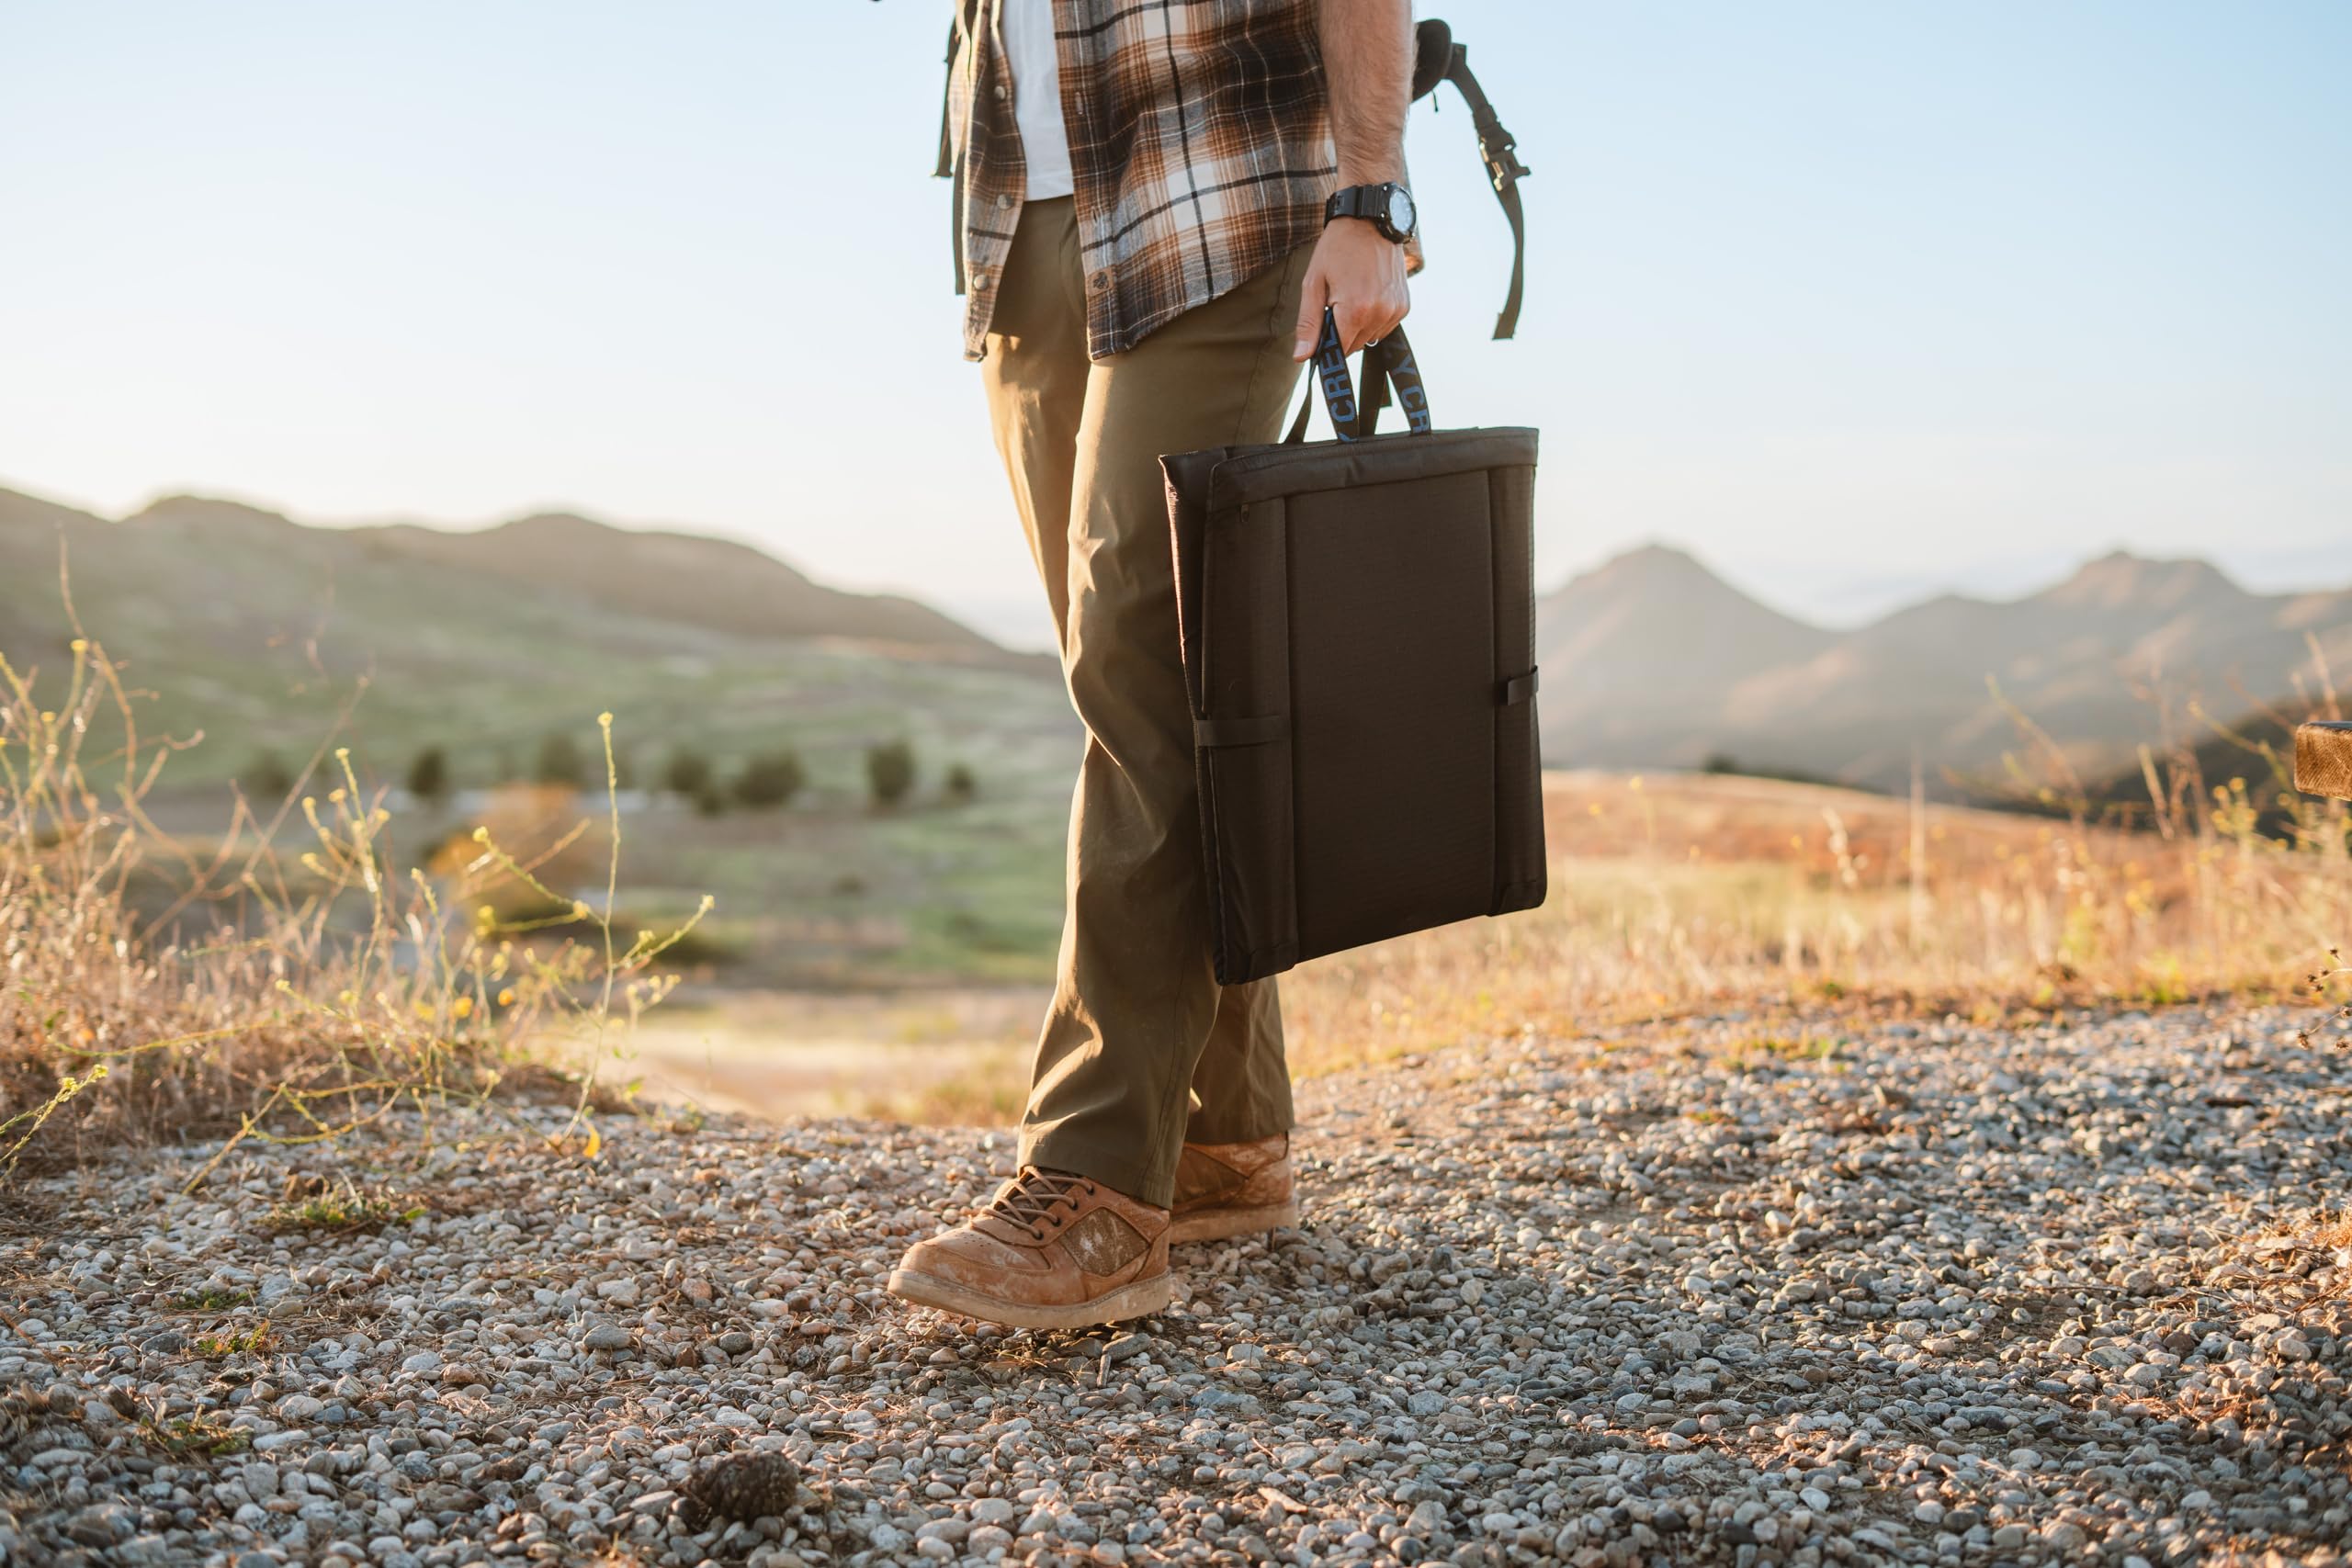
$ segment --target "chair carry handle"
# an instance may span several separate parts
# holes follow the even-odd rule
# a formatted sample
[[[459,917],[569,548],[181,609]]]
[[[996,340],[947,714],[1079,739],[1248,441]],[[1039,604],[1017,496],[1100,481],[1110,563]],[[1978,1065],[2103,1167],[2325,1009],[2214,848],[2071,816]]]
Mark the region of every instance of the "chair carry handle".
[[[1314,384],[1318,386],[1336,437],[1345,443],[1374,434],[1378,415],[1393,385],[1397,405],[1405,411],[1411,434],[1429,434],[1432,428],[1423,385],[1408,341],[1400,325],[1382,339],[1365,345],[1363,355],[1361,407],[1356,384],[1351,380],[1332,307],[1325,306],[1321,330],[1310,366]],[[1285,444],[1303,444],[1317,391],[1310,387],[1285,437]]]

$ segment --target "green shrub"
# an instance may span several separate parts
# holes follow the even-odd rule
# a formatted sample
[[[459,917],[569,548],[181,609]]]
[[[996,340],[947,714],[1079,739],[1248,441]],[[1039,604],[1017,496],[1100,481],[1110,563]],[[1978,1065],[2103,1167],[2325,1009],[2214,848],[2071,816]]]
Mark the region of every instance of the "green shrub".
[[[535,783],[579,787],[586,782],[586,764],[579,745],[567,733],[554,732],[543,738],[537,752],[534,773]]]
[[[255,755],[241,773],[240,782],[247,795],[257,801],[281,801],[293,791],[295,781],[292,771],[276,751],[265,751]]]
[[[944,787],[948,799],[959,804],[967,803],[975,798],[977,792],[977,780],[970,768],[966,763],[958,762],[950,767],[945,776]]]
[[[876,807],[890,807],[899,804],[911,790],[916,779],[916,762],[911,746],[903,739],[870,746],[866,754],[866,771],[872,797]]]
[[[755,755],[746,761],[732,786],[735,799],[746,807],[761,808],[778,807],[789,802],[806,784],[805,770],[796,751],[785,750]]]
[[[712,790],[714,769],[707,755],[690,747],[680,745],[673,749],[665,761],[662,776],[663,787],[672,793],[698,802]]]
[[[422,750],[413,761],[407,774],[406,786],[411,796],[421,801],[438,802],[447,795],[450,784],[447,756],[443,748],[436,745]]]

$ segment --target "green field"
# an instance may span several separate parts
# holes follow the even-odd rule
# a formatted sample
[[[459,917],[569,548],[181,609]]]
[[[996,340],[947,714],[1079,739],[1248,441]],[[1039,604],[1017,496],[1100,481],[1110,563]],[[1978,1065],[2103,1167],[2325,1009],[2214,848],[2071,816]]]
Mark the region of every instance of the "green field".
[[[628,925],[666,929],[685,919],[707,895],[717,901],[686,953],[694,986],[845,987],[1035,980],[1048,974],[1059,928],[1064,829],[1079,732],[1057,687],[993,671],[935,671],[902,685],[890,667],[831,672],[866,687],[796,702],[773,677],[729,685],[727,671],[701,677],[693,707],[659,713],[640,740],[626,697],[614,701],[616,748],[658,759],[676,741],[707,750],[722,781],[751,750],[790,746],[805,761],[809,781],[787,804],[762,809],[733,804],[713,816],[688,799],[650,788],[621,791],[618,910]],[[461,786],[441,802],[413,800],[396,786],[417,748],[447,742],[449,713],[381,702],[372,691],[346,728],[353,766],[368,794],[383,792],[394,856],[410,866],[432,864],[435,849],[488,820],[505,838],[518,822],[516,800],[533,804],[529,845],[584,820],[590,835],[546,873],[556,892],[603,904],[609,804],[601,782],[571,793]],[[197,713],[206,739],[173,761],[151,813],[176,836],[199,844],[225,829],[235,807],[219,721]],[[918,766],[914,790],[895,807],[876,806],[865,783],[865,747],[884,737],[910,741]],[[528,704],[522,693],[476,693],[478,734],[520,733]],[[310,744],[289,727],[272,747],[299,769],[334,728],[328,715]],[[277,829],[279,850],[299,854],[312,836],[297,812]],[[593,760],[600,735],[591,708],[571,728]],[[943,784],[951,762],[967,769],[976,788],[966,798]],[[334,780],[313,774],[304,791],[323,795]]]
[[[473,535],[312,528],[233,503],[180,498],[117,524],[0,491],[0,652],[45,707],[68,707],[82,639],[102,649],[143,749],[174,748],[149,807],[172,834],[198,844],[230,829],[239,787],[266,820],[290,776],[319,796],[339,781],[334,750],[345,747],[363,795],[385,800],[394,855],[413,865],[484,819],[512,829],[522,785],[544,779],[551,750],[573,752],[575,798],[537,801],[536,815],[603,823],[607,808],[600,714],[610,713],[622,793],[620,912],[634,922],[664,927],[717,900],[691,951],[694,987],[890,987],[946,982],[1030,982],[1049,972],[1059,922],[1063,823],[1081,733],[1050,658],[1008,652],[920,604],[822,588],[778,560],[719,540],[618,531],[578,518],[546,516]],[[727,798],[747,759],[789,750],[807,780],[786,805],[756,810]],[[913,788],[887,809],[871,797],[868,750],[902,742],[915,758]],[[662,788],[669,758],[682,747],[707,760],[720,800],[702,806]],[[84,754],[102,792],[119,780],[120,714],[104,710]],[[603,848],[553,867],[564,895],[603,903]],[[446,758],[446,794],[416,801],[403,788],[426,750]],[[277,847],[292,855],[312,846],[298,812],[279,826]]]

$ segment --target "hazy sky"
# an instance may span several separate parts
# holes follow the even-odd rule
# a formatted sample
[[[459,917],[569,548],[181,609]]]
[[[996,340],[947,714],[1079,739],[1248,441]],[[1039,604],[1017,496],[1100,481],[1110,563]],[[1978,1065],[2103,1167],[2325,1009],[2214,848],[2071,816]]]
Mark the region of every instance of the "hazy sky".
[[[1045,625],[948,293],[946,187],[927,177],[935,144],[944,0],[696,0],[693,3],[0,0],[0,482],[114,513],[171,490],[232,494],[322,521],[401,516],[469,525],[546,506],[750,536],[831,581],[911,589],[1029,643]],[[1546,585],[1645,537],[1681,542],[1789,608],[1850,617],[1930,582],[2013,589],[2106,547],[2212,555],[2259,586],[2352,578],[2351,5],[2310,3],[1568,3],[1565,0],[1429,0],[1454,27],[1529,163],[1530,287],[1519,341],[1487,343],[1509,251],[1457,100],[1416,107],[1408,143],[1431,254],[1410,325],[1440,423],[1531,423],[1544,429],[1539,580]]]

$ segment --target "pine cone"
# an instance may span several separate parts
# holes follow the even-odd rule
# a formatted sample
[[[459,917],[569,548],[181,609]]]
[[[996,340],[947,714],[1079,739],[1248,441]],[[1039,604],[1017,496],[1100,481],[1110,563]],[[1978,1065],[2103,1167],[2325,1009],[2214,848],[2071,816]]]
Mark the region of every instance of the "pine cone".
[[[681,1489],[680,1516],[691,1530],[699,1531],[711,1522],[750,1521],[763,1517],[784,1517],[797,1499],[800,1475],[796,1465],[781,1452],[750,1452],[723,1456],[704,1465]]]

